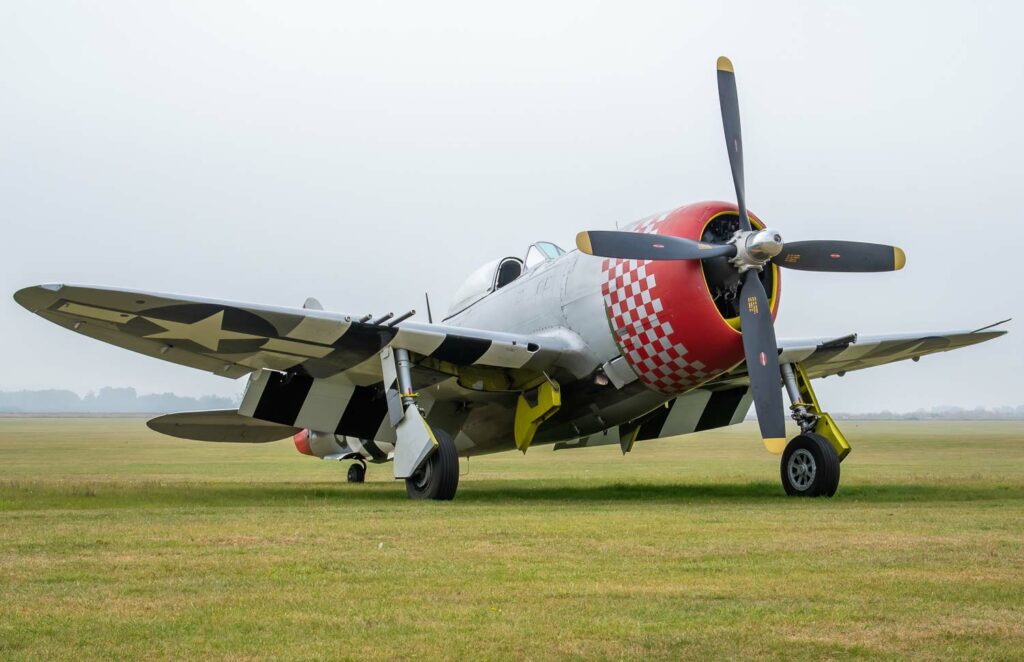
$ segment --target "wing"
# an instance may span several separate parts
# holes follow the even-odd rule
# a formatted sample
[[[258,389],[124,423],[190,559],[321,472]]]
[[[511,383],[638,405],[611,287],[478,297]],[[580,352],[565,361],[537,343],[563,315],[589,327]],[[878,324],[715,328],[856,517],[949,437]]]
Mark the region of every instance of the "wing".
[[[559,358],[573,352],[565,338],[550,336],[526,336],[407,321],[393,327],[361,322],[357,317],[312,309],[292,309],[167,294],[55,284],[23,288],[13,296],[20,305],[54,323],[87,336],[152,357],[234,378],[262,369],[299,374],[318,379],[337,377],[356,385],[369,385],[382,381],[378,352],[385,346],[405,348],[433,367],[443,371],[445,366],[477,366],[494,373],[536,374],[551,367]]]
[[[929,354],[953,350],[987,341],[1006,334],[1005,330],[984,330],[992,327],[985,327],[981,330],[881,335],[860,337],[855,334],[838,338],[825,338],[790,340],[783,339],[779,341],[780,363],[800,363],[811,378],[818,378],[920,357]],[[741,384],[748,383],[744,362],[725,375],[715,380],[714,384]]]

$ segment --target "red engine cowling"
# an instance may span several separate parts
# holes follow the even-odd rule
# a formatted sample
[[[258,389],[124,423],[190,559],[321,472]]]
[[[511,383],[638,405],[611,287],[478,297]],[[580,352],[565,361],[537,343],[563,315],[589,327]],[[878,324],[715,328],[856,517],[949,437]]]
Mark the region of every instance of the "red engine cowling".
[[[646,385],[665,395],[683,393],[741,362],[744,355],[735,298],[739,277],[726,258],[712,260],[661,261],[604,259],[602,265],[602,293],[613,334],[623,356]],[[639,221],[627,229],[638,232],[675,236],[717,243],[726,241],[738,227],[737,206],[724,202],[702,202]],[[769,298],[773,319],[777,315],[780,291],[779,268],[773,265],[760,274]],[[751,224],[759,228],[764,225],[751,214]]]

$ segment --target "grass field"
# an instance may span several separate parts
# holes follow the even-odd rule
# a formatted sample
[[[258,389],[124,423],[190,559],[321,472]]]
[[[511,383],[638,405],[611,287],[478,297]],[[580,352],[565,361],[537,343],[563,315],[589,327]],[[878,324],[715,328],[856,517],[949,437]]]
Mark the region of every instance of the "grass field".
[[[197,658],[507,658],[734,657],[756,655],[791,659],[867,657],[1024,657],[1024,423],[848,423],[843,427],[854,446],[834,500],[802,500],[783,497],[776,458],[764,452],[752,425],[642,445],[624,459],[615,448],[552,452],[549,447],[470,460],[453,503],[409,502],[387,466],[371,467],[364,486],[344,483],[345,465],[299,456],[288,442],[246,447],[173,440],[148,431],[141,419],[2,419],[0,423],[0,659]]]

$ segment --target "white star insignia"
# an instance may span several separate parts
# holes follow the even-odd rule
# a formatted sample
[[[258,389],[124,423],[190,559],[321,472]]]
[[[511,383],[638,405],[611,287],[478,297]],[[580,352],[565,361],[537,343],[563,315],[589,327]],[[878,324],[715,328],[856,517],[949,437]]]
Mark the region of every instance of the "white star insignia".
[[[155,318],[143,317],[147,320],[165,329],[164,331],[144,336],[149,339],[186,340],[193,342],[215,352],[217,351],[221,340],[261,339],[264,337],[245,333],[223,330],[224,311],[222,310],[206,318],[192,323],[181,323]]]

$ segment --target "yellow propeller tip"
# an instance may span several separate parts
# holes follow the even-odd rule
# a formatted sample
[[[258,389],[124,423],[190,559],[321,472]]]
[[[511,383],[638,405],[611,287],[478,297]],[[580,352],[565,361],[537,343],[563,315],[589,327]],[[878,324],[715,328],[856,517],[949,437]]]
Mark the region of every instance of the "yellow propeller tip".
[[[717,68],[719,71],[734,72],[733,65],[730,59],[724,56],[720,56],[717,60]]]
[[[905,253],[902,249],[898,247],[894,247],[894,269],[898,270],[902,269],[905,265],[906,261],[906,257]]]
[[[765,447],[770,453],[778,455],[783,453],[787,442],[788,441],[784,438],[764,438],[763,441]]]
[[[580,251],[589,255],[593,254],[590,238],[588,232],[582,231],[577,234],[576,239],[576,243],[577,247]]]

